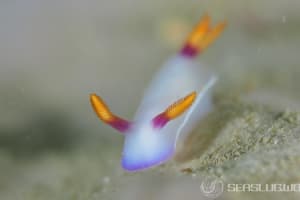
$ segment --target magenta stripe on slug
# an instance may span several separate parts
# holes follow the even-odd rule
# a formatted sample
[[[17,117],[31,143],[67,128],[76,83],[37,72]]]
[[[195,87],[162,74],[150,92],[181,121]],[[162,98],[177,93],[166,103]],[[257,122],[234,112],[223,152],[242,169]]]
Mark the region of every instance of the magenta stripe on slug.
[[[135,158],[130,155],[123,154],[123,156],[121,162],[123,169],[128,170],[126,171],[132,172],[142,170],[159,165],[164,162],[171,158],[175,151],[175,149],[174,148],[170,148],[170,149],[166,147],[162,153],[156,154],[156,156],[149,159],[145,159],[145,157],[138,159]]]
[[[153,126],[154,128],[158,128],[159,129],[165,126],[166,124],[169,120],[165,115],[163,112],[162,114],[160,114],[157,116],[152,120]]]
[[[184,56],[189,57],[194,57],[199,53],[199,49],[196,48],[190,45],[187,44],[182,48],[180,53]]]
[[[123,133],[124,133],[129,129],[131,124],[129,124],[131,123],[124,120],[117,118],[119,119],[116,119],[110,122],[109,124],[114,128],[118,130]]]

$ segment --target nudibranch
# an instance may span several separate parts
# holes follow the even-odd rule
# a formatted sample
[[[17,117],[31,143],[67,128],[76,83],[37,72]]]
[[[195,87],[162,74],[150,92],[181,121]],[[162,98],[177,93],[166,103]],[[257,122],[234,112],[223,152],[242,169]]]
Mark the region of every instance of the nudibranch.
[[[210,111],[212,107],[211,96],[211,91],[217,80],[217,76],[202,65],[195,63],[195,57],[204,51],[220,34],[226,25],[226,22],[222,22],[213,27],[210,26],[210,17],[206,15],[202,17],[199,23],[188,37],[183,47],[178,54],[170,58],[156,75],[148,88],[132,122],[126,120],[114,114],[100,97],[95,94],[90,94],[90,101],[93,108],[96,113],[101,120],[125,135],[125,140],[121,163],[123,168],[128,171],[135,171],[144,169],[161,164],[169,159],[174,155],[176,148],[176,143],[192,130],[200,119]]]

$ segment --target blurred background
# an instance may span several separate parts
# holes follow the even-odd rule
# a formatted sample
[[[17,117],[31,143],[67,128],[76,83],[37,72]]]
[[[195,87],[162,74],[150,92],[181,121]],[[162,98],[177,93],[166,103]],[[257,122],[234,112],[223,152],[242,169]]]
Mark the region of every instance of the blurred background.
[[[300,0],[226,0],[184,0],[161,1],[113,0],[88,1],[70,0],[12,0],[1,0],[0,5],[0,151],[0,199],[54,199],[99,199],[97,195],[107,191],[101,186],[112,182],[112,174],[123,174],[119,161],[121,154],[123,138],[113,130],[99,121],[93,112],[89,103],[89,94],[94,92],[102,96],[108,103],[112,110],[127,119],[132,118],[145,89],[153,74],[167,58],[177,52],[189,32],[204,13],[210,13],[215,23],[226,19],[229,25],[218,41],[201,56],[200,60],[219,73],[229,94],[233,90],[252,90],[250,97],[253,101],[265,104],[271,104],[280,109],[300,110],[300,69],[299,64],[300,36]]]

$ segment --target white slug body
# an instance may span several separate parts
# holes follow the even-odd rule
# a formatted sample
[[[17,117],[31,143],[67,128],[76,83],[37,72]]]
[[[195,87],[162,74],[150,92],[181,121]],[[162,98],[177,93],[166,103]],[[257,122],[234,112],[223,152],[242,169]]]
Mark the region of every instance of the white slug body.
[[[123,168],[128,171],[135,171],[144,169],[161,164],[173,156],[176,150],[176,145],[179,141],[183,141],[186,135],[192,130],[202,117],[208,113],[212,108],[211,97],[211,92],[213,87],[217,80],[217,76],[201,64],[196,64],[195,59],[196,55],[203,51],[223,30],[225,26],[225,22],[219,24],[213,28],[210,27],[210,17],[206,14],[188,38],[185,44],[179,54],[169,59],[154,77],[142,100],[141,105],[136,113],[133,123],[123,119],[112,113],[108,107],[100,97],[95,94],[90,94],[90,101],[96,113],[100,119],[125,135],[125,140],[121,163]]]
[[[192,130],[201,117],[211,110],[210,92],[217,79],[214,75],[201,65],[197,65],[192,59],[179,55],[170,59],[157,74],[151,83],[136,114],[133,126],[129,134],[126,135],[123,153],[122,166],[126,169],[132,171],[137,170],[159,164],[170,158],[175,152],[177,140],[181,135],[181,139]],[[189,110],[160,129],[153,128],[151,121],[155,116],[177,100],[185,96],[192,91],[196,91],[197,97],[195,101]]]

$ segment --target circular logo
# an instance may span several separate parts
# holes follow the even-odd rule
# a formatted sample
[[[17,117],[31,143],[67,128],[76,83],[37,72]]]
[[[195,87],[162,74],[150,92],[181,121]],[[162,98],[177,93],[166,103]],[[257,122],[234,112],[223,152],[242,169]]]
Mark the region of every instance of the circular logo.
[[[204,177],[203,181],[201,182],[200,189],[203,195],[209,198],[215,199],[223,193],[224,186],[223,185],[223,181],[214,177]]]

